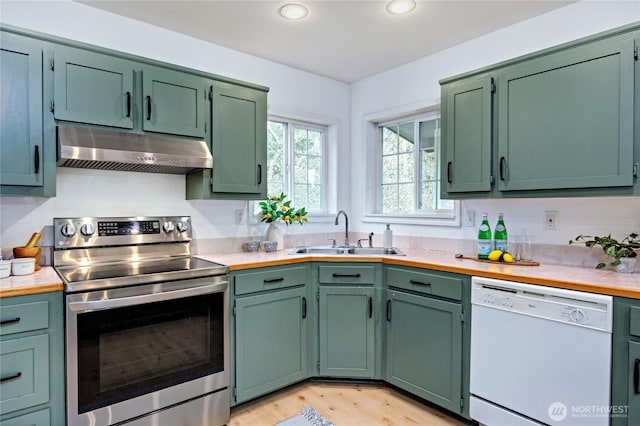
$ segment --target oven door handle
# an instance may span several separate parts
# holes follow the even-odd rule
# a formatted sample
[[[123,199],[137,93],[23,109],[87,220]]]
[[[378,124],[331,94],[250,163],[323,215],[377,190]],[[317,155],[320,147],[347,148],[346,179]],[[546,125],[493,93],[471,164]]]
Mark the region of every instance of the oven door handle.
[[[104,300],[72,302],[68,303],[68,309],[72,311],[77,312],[100,310],[155,302],[200,295],[225,291],[228,283],[224,282],[189,288],[157,293],[129,296]]]

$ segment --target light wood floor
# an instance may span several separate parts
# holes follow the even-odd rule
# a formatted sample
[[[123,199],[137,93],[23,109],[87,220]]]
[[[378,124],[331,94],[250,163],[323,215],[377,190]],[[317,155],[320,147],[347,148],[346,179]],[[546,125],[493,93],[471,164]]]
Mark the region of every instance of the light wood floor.
[[[300,413],[305,403],[310,405],[326,419],[330,420],[338,426],[374,426],[378,425],[391,426],[416,425],[425,426],[461,426],[465,424],[394,390],[384,385],[370,384],[343,384],[307,382],[282,390],[243,406],[232,409],[230,426],[270,426]]]

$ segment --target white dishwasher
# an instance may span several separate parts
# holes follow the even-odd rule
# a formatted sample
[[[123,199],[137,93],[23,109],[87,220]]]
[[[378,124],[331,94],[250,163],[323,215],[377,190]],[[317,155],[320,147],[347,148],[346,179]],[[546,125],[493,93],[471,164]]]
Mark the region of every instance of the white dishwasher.
[[[585,426],[609,424],[612,314],[612,297],[608,296],[478,277],[473,277],[471,302],[470,417],[481,424],[496,426],[541,425]]]

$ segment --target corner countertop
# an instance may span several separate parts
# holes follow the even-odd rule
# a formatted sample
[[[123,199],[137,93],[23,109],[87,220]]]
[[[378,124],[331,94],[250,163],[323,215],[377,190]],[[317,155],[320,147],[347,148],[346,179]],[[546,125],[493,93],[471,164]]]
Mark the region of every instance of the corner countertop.
[[[285,250],[268,253],[262,252],[219,254],[196,254],[201,258],[229,266],[230,271],[239,271],[252,268],[310,262],[381,262],[388,265],[396,265],[414,267],[521,282],[596,293],[640,299],[640,274],[623,274],[612,271],[550,264],[543,264],[539,266],[525,266],[503,263],[485,263],[467,259],[456,259],[453,253],[431,250],[402,250],[407,256],[383,255],[368,256],[352,255],[329,255],[289,254],[289,250]],[[40,271],[24,276],[11,276],[0,280],[0,298],[50,292],[63,290],[63,283],[52,267],[42,267]]]
[[[64,290],[63,282],[52,267],[43,266],[40,270],[29,275],[15,276],[11,276],[0,279],[0,298],[51,292],[60,291]]]
[[[317,262],[381,262],[385,264],[424,268],[442,271],[542,285],[581,291],[640,299],[640,274],[623,274],[612,271],[551,264],[542,264],[538,266],[526,266],[504,263],[490,263],[480,262],[470,259],[456,259],[454,253],[432,250],[407,250],[400,248],[406,256],[387,255],[375,256],[289,254],[289,249],[271,253],[259,252],[249,252],[226,254],[203,254],[197,256],[212,261],[228,265],[231,272],[258,267],[282,265],[312,261]]]

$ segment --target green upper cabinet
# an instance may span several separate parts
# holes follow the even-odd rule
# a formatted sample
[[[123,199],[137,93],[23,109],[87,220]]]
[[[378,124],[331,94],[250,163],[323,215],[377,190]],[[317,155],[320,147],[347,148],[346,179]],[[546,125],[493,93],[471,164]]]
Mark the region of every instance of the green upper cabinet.
[[[7,193],[7,186],[28,187],[42,187],[44,163],[43,152],[43,116],[42,87],[43,83],[42,50],[38,42],[24,37],[2,32],[0,38],[0,109],[2,116],[0,127],[0,182],[3,194]]]
[[[441,179],[443,192],[491,191],[492,125],[492,99],[494,88],[493,78],[488,75],[483,75],[476,78],[454,82],[442,87],[442,97],[443,123]]]
[[[441,80],[443,129],[441,166],[442,198],[497,198],[565,196],[625,195],[640,195],[640,187],[637,183],[640,159],[639,102],[634,97],[640,83],[637,53],[638,25],[634,24],[531,54],[458,76]]]
[[[208,87],[207,80],[201,77],[158,67],[145,67],[142,71],[142,129],[146,131],[205,138],[208,107]]]
[[[187,174],[187,189],[186,194],[188,199],[260,199],[266,197],[267,187],[267,143],[267,91],[221,81],[214,81],[211,90],[211,144],[213,159],[213,171],[204,171]]]
[[[56,46],[54,54],[54,98],[55,106],[54,117],[58,120],[101,125],[126,129],[132,129],[134,125],[134,86],[135,72],[134,63],[111,56],[68,47]]]
[[[205,138],[209,104],[208,99],[208,80],[197,75],[143,64],[109,55],[65,46],[55,46],[54,51],[54,119],[131,130],[201,138]]]
[[[627,186],[633,186],[634,52],[634,35],[630,33],[587,44],[512,66],[501,71],[498,80],[498,189],[502,191]]]
[[[252,194],[258,198],[264,198],[266,194],[266,145],[267,117],[266,92],[221,82],[215,82],[212,91],[212,151],[214,159],[213,176],[213,192],[222,192]]]

